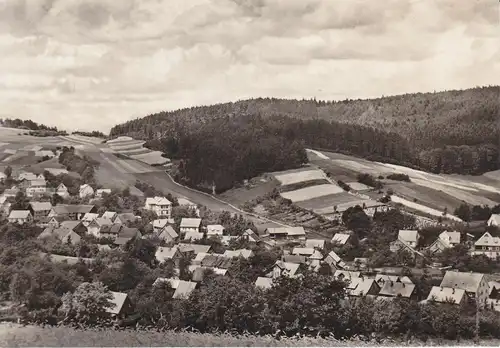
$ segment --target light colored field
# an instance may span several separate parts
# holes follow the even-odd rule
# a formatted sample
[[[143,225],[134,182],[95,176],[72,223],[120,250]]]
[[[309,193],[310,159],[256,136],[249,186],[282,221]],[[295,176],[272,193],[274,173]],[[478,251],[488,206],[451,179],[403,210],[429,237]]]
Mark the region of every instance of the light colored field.
[[[329,157],[318,151],[310,149],[307,149],[305,150],[315,155],[321,159],[329,159]]]
[[[136,149],[138,148],[142,148],[145,143],[144,141],[137,141],[135,142],[130,144],[110,145],[110,147],[114,150],[118,152],[126,150]]]
[[[312,210],[320,214],[322,213],[316,210],[327,208],[332,208],[333,206],[351,202],[359,200],[359,198],[347,192],[343,192],[335,194],[319,197],[304,201],[299,202],[295,203],[300,207],[308,210]]]
[[[275,175],[275,178],[283,185],[288,185],[307,181],[325,179],[326,177],[323,171],[315,169],[314,170],[310,170],[292,173],[285,174]]]
[[[109,144],[121,143],[120,142],[135,140],[133,138],[126,136],[122,136],[115,139],[111,140],[110,140],[105,143]]]
[[[141,161],[146,163],[150,165],[159,165],[164,164],[170,162],[170,160],[166,158],[162,157],[162,152],[157,151],[153,151],[145,154],[133,155],[130,156],[130,157]]]
[[[134,174],[139,173],[143,173],[151,171],[150,169],[142,165],[138,162],[131,160],[126,160],[118,159],[117,162],[124,170],[125,173],[130,173]]]
[[[141,146],[141,147],[132,148],[132,149],[121,150],[113,149],[117,152],[121,154],[130,156],[133,155],[137,155],[150,153],[150,150]]]
[[[289,199],[293,202],[297,202],[309,200],[315,198],[334,194],[343,192],[343,190],[338,186],[331,184],[324,184],[322,185],[312,186],[297,190],[293,191],[286,192],[281,194],[283,198]]]
[[[361,183],[357,182],[348,182],[347,185],[349,185],[353,190],[358,191],[364,191],[370,190],[374,189],[370,187]]]
[[[407,207],[436,217],[442,216],[447,219],[454,220],[459,222],[463,221],[459,218],[453,215],[449,214],[443,215],[443,212],[414,202],[409,201],[400,197],[399,197],[395,195],[391,196],[391,201],[397,203],[399,203]]]
[[[81,135],[73,134],[65,137],[74,141],[82,142],[87,143],[92,145],[96,145],[102,143],[104,139],[92,137],[83,136]]]
[[[373,172],[376,170],[372,167],[352,160],[334,159],[336,160],[330,160],[332,161],[342,167],[343,167],[359,172]]]

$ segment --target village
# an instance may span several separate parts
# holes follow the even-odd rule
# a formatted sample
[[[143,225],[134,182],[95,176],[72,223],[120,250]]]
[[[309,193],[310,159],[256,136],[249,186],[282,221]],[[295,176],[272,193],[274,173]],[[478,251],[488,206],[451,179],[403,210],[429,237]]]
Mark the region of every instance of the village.
[[[45,175],[24,171],[13,174],[10,170],[1,174],[2,183],[13,183],[0,196],[0,211],[9,224],[24,226],[35,226],[43,230],[36,238],[42,245],[50,246],[46,252],[40,252],[40,257],[48,257],[51,261],[72,264],[79,262],[92,263],[94,258],[62,255],[54,252],[66,245],[78,245],[84,240],[96,247],[99,253],[122,249],[132,240],[147,239],[155,245],[154,258],[157,265],[168,263],[175,269],[171,278],[158,277],[152,286],[166,282],[175,290],[172,297],[176,299],[187,299],[209,273],[224,277],[232,277],[231,266],[241,259],[249,260],[259,251],[273,250],[279,252],[278,260],[255,279],[254,286],[264,290],[272,287],[275,280],[282,277],[297,278],[305,272],[319,272],[346,282],[346,295],[354,298],[365,297],[383,301],[397,298],[458,305],[472,301],[479,307],[500,311],[500,282],[490,273],[462,272],[429,260],[435,255],[458,246],[465,246],[471,256],[483,255],[495,261],[500,254],[500,238],[491,234],[500,224],[500,214],[493,214],[484,225],[484,233],[476,240],[473,235],[446,228],[427,246],[421,247],[422,237],[419,230],[400,229],[395,240],[390,243],[390,251],[413,258],[413,266],[418,258],[441,279],[425,294],[421,294],[410,277],[394,268],[372,267],[368,259],[359,256],[346,261],[335,250],[361,243],[353,232],[341,225],[331,240],[311,238],[303,227],[269,227],[262,230],[255,228],[229,228],[219,221],[239,218],[235,216],[218,219],[208,215],[203,207],[182,197],[176,197],[176,206],[183,209],[181,215],[174,216],[174,203],[165,196],[158,195],[142,198],[141,211],[148,214],[147,221],[136,211],[105,211],[96,204],[112,194],[112,190],[104,188],[94,189],[90,184],[82,184],[76,197],[72,197],[63,182],[55,188],[48,188]],[[126,293],[112,291],[114,307],[107,309],[113,317],[122,317],[134,310]],[[370,204],[356,207],[372,218],[376,212]],[[14,209],[20,200],[24,201],[27,209]],[[377,204],[383,214],[389,211],[389,206]],[[82,200],[85,204],[64,203],[69,200]],[[57,204],[52,204],[57,194]]]

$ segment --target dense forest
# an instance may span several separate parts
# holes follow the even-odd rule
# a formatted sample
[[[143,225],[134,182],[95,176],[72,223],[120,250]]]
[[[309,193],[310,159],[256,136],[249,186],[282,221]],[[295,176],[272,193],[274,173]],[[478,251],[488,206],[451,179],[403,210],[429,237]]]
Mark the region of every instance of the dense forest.
[[[108,137],[105,134],[99,131],[75,131],[71,133],[73,134],[90,137],[104,138]]]
[[[263,130],[269,137],[275,136],[278,143],[283,139],[309,147],[322,148],[376,160],[381,160],[413,167],[437,173],[479,174],[500,168],[499,144],[500,140],[499,86],[456,91],[411,94],[367,100],[349,100],[330,102],[311,100],[254,99],[210,106],[189,108],[170,112],[163,112],[127,122],[112,128],[109,136],[127,135],[145,140],[158,139],[148,145],[164,150],[159,144],[170,145],[167,149],[173,149],[188,156],[180,146],[183,136],[210,138],[217,148],[223,150],[218,156],[235,156],[234,143],[228,139],[232,134],[216,129],[221,123],[228,124],[228,119],[232,119],[231,131],[248,126],[255,122],[265,129],[255,131],[252,143],[263,143],[261,138]],[[273,134],[264,130],[269,127],[278,132]],[[245,129],[240,131],[247,134],[253,132]],[[226,162],[231,162],[237,157],[230,157]],[[271,128],[279,124],[281,129]]]
[[[41,124],[39,124],[31,120],[11,119],[7,118],[5,119],[0,119],[0,126],[11,128],[25,129],[35,131],[60,132],[62,132],[55,127],[51,127]]]

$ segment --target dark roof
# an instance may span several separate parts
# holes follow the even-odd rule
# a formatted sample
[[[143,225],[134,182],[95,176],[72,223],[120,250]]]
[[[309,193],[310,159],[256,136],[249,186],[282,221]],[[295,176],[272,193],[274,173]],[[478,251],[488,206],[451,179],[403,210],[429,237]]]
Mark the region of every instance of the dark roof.
[[[305,264],[306,262],[306,258],[305,256],[297,255],[284,255],[283,257],[283,261],[286,262],[301,264]]]
[[[94,208],[94,205],[72,205],[60,204],[52,207],[56,213],[57,214],[62,214],[81,213],[87,213],[91,212]]]
[[[114,224],[101,226],[100,232],[102,233],[109,234],[119,234],[124,227],[122,224],[116,223]]]
[[[206,255],[201,262],[201,266],[204,267],[212,267],[216,268],[227,269],[231,266],[232,262],[233,262],[231,258],[228,258],[220,255],[216,255],[210,254],[211,255]]]

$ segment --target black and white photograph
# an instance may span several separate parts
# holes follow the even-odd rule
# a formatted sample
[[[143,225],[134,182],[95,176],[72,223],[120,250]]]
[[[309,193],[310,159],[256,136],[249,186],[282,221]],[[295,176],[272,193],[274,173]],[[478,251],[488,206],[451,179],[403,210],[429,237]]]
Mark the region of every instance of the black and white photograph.
[[[500,346],[500,1],[491,0],[0,0],[0,347],[245,347]]]

